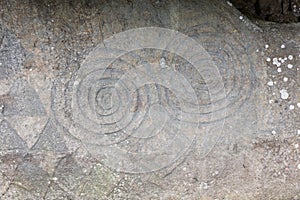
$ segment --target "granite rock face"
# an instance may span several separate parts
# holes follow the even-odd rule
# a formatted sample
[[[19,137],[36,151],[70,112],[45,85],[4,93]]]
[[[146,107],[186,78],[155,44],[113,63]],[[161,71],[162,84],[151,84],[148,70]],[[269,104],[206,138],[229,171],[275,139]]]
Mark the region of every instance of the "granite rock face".
[[[0,174],[0,199],[154,199],[297,199],[299,194],[300,168],[300,118],[299,63],[300,29],[299,24],[281,24],[259,21],[241,13],[234,6],[246,7],[251,13],[268,19],[290,15],[297,20],[298,1],[294,0],[288,1],[239,1],[234,2],[213,0],[209,1],[170,1],[166,0],[152,1],[108,1],[78,0],[70,2],[55,0],[29,1],[0,1],[0,53]]]
[[[1,25],[0,28],[0,80],[7,78],[12,77],[15,73],[20,72],[23,67],[23,62],[25,59],[25,54],[26,54],[24,49],[21,45],[20,42],[13,33],[12,33],[6,28]]]

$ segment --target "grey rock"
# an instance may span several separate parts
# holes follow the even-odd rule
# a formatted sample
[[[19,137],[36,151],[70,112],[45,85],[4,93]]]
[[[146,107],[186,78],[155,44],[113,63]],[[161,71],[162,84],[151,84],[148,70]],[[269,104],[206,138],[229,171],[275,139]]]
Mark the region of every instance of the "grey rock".
[[[54,124],[52,120],[49,120],[44,128],[44,129],[39,138],[32,148],[31,150],[36,151],[49,151],[55,153],[65,153],[69,150],[68,149],[64,140],[64,139],[59,131]]]
[[[42,103],[41,102],[39,97],[35,90],[28,84],[28,82],[22,79],[19,79],[15,81],[8,94],[0,96],[0,104],[4,106],[3,107],[2,111],[4,116],[11,116],[15,115],[24,116],[42,116],[46,114],[46,112]]]
[[[13,75],[17,72],[20,72],[22,69],[22,64],[25,59],[25,51],[23,47],[21,46],[20,42],[13,33],[12,33],[7,29],[0,24],[0,80],[11,77]]]
[[[8,121],[4,120],[3,119],[0,123],[0,152],[17,151],[23,152],[27,150],[27,145],[25,141],[18,135],[17,131],[12,128]]]

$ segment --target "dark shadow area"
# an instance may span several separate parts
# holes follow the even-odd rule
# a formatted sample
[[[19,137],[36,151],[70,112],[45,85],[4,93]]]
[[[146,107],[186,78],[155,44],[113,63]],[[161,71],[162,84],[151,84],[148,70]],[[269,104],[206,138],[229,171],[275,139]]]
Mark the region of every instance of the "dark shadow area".
[[[300,21],[300,0],[277,0],[279,1],[271,0],[232,0],[231,2],[233,3],[236,8],[246,15],[252,18],[256,18],[263,19],[263,20],[276,22],[283,23],[296,23]]]

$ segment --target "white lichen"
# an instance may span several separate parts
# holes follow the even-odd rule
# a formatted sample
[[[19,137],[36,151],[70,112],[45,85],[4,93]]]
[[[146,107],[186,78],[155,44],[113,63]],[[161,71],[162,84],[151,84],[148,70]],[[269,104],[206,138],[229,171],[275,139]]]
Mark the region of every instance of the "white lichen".
[[[273,86],[274,84],[274,82],[272,80],[268,82],[267,85],[269,86]]]
[[[229,1],[227,1],[227,3],[229,6],[233,6],[233,4]]]
[[[161,58],[160,60],[160,64],[161,68],[167,68],[168,66],[166,63],[166,62],[165,58]]]
[[[284,100],[289,98],[289,95],[286,89],[282,89],[280,90],[281,98],[281,99],[285,99]]]

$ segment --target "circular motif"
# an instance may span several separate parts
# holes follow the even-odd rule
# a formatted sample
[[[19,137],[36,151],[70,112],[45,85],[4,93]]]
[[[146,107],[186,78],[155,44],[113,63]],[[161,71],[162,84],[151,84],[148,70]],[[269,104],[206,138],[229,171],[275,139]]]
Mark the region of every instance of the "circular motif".
[[[256,82],[256,78],[253,60],[254,54],[253,56],[254,49],[250,43],[251,39],[247,37],[247,30],[243,30],[245,35],[239,30],[240,28],[230,20],[226,19],[226,16],[221,20],[210,14],[205,15],[202,13],[198,13],[190,19],[186,19],[184,20],[194,22],[187,27],[184,27],[184,33],[202,44],[209,54],[216,65],[222,77],[225,90],[225,95],[222,94],[220,97],[215,99],[217,101],[209,101],[204,107],[215,113],[214,118],[210,118],[206,123],[211,123],[225,120],[224,119],[224,112],[226,109],[226,114],[225,118],[231,117],[239,112],[247,101],[252,95]],[[223,22],[231,23],[231,25],[224,26]],[[200,114],[205,114],[208,112],[205,111]],[[221,112],[221,115],[216,114]]]
[[[149,27],[130,30],[116,34],[99,45],[88,55],[78,71],[74,73],[69,81],[64,82],[60,79],[56,80],[52,93],[53,100],[52,107],[57,121],[61,124],[74,136],[82,141],[91,154],[108,166],[120,171],[132,173],[141,173],[154,171],[169,166],[185,154],[197,138],[203,146],[210,136],[198,125],[202,122],[208,122],[218,116],[224,118],[227,113],[223,110],[219,113],[214,112],[214,104],[209,103],[225,97],[223,82],[218,70],[209,55],[199,43],[183,34],[176,31],[162,28]],[[213,143],[209,143],[207,149],[212,148]]]

